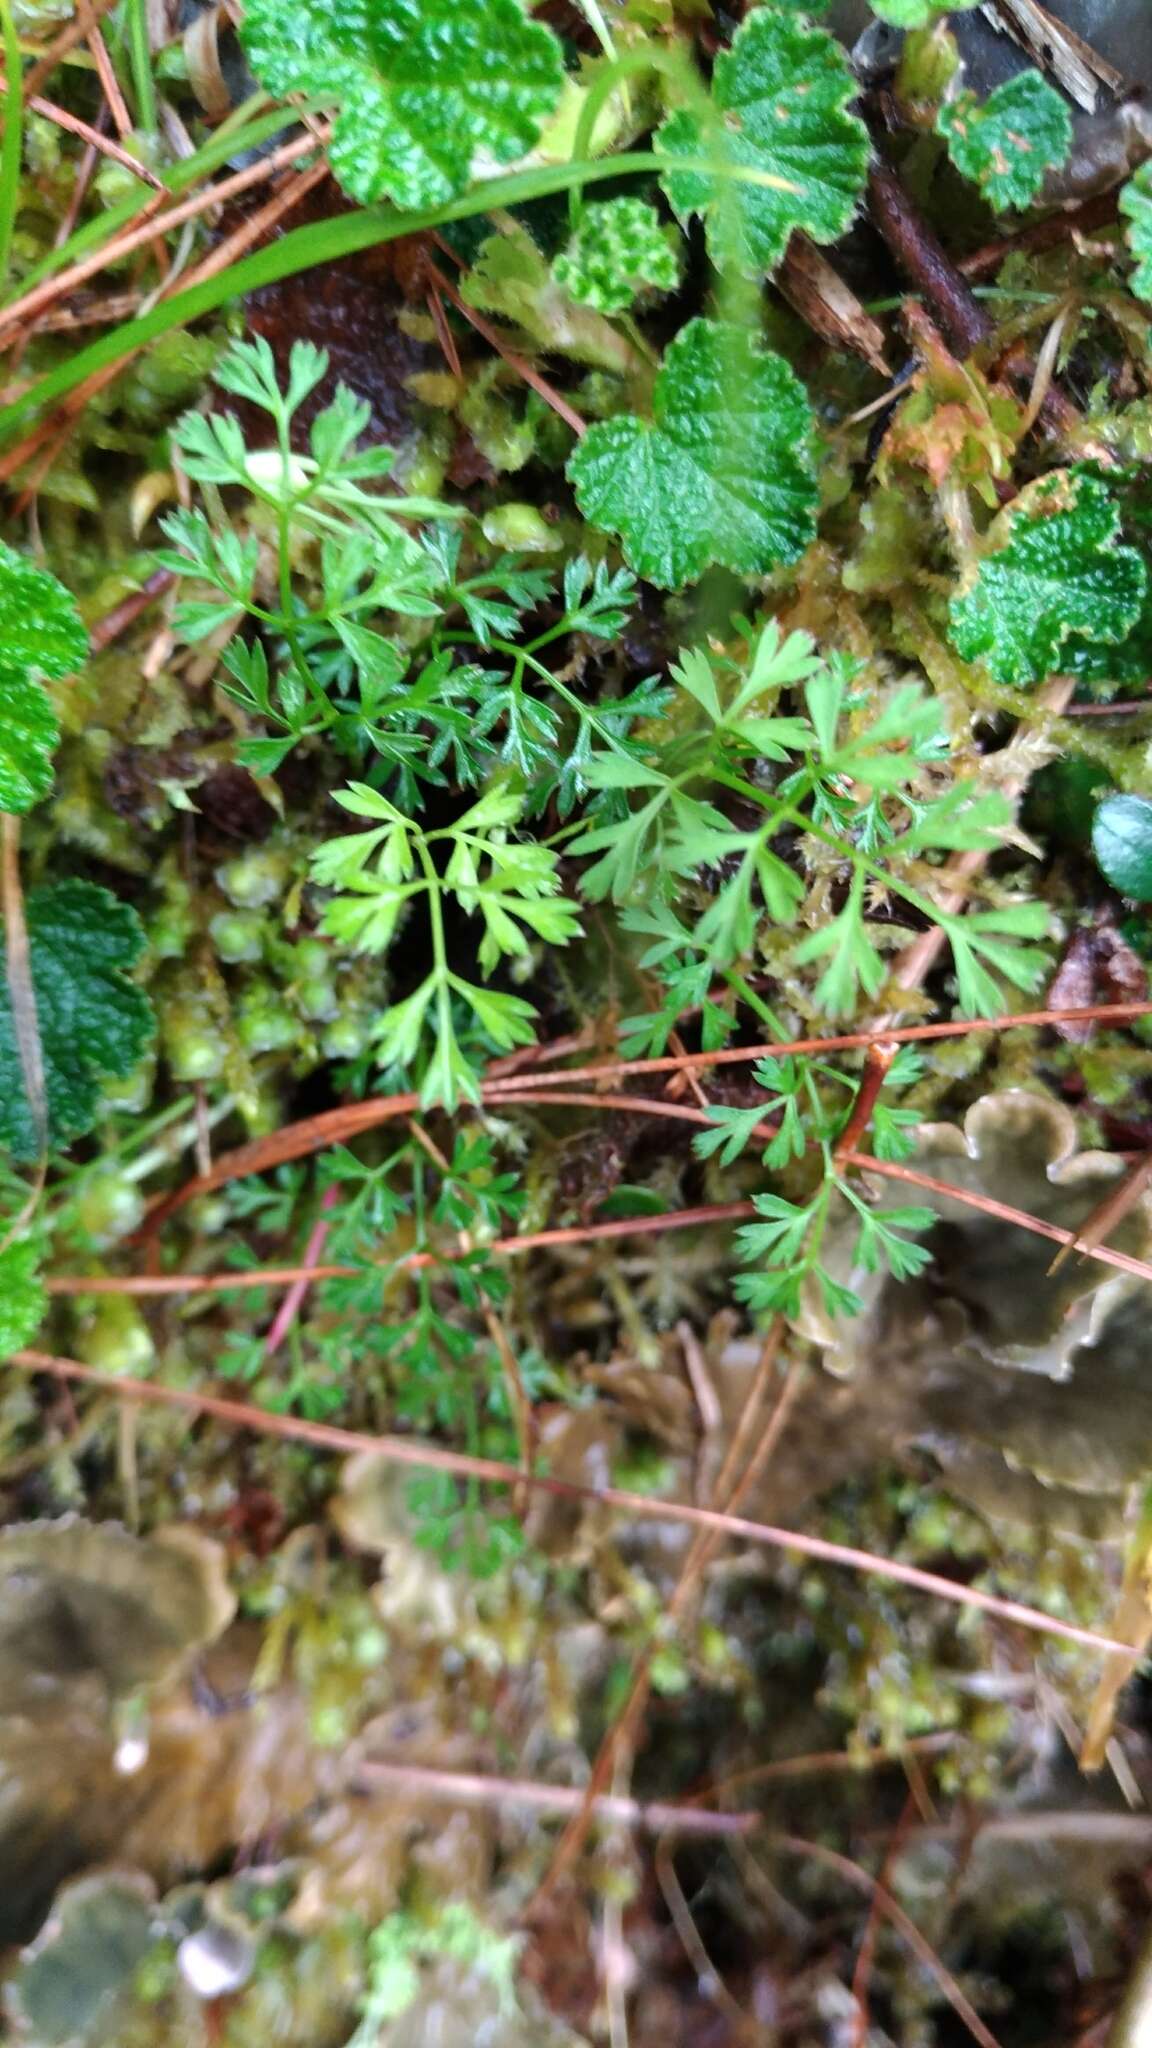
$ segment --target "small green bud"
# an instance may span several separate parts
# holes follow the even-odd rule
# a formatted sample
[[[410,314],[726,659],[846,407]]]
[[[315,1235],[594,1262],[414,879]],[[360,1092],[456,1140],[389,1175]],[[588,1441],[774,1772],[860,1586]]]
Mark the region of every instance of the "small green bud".
[[[295,1047],[299,1033],[298,1022],[278,995],[273,992],[253,991],[242,1000],[237,1019],[237,1034],[244,1049],[251,1054],[290,1050]]]
[[[166,1006],[161,1017],[164,1048],[173,1077],[178,1081],[192,1082],[214,1078],[222,1072],[228,1053],[227,1042],[207,1002],[201,997],[185,992]]]
[[[103,1248],[119,1241],[137,1227],[144,1214],[144,1200],[136,1183],[126,1178],[116,1167],[100,1167],[84,1176],[77,1194],[74,1213],[79,1227],[94,1247]]]
[[[75,1341],[79,1358],[102,1372],[137,1377],[147,1374],[155,1363],[155,1348],[150,1331],[137,1305],[128,1296],[108,1295],[94,1298],[92,1306],[84,1312]]]
[[[318,978],[326,974],[331,967],[333,957],[332,948],[322,940],[310,935],[298,941],[293,950],[294,960],[300,975],[310,978]]]
[[[531,504],[513,501],[494,508],[482,518],[482,531],[492,545],[519,552],[551,552],[561,545],[561,537]]]
[[[289,880],[290,864],[287,853],[281,848],[267,847],[250,851],[225,864],[216,871],[216,881],[233,904],[246,909],[260,908],[277,901],[283,896]]]
[[[338,1017],[340,1009],[339,997],[332,983],[326,979],[314,978],[302,982],[296,986],[294,993],[295,1004],[301,1015],[310,1022],[328,1022]]]
[[[262,956],[266,921],[252,912],[235,911],[218,913],[210,920],[209,931],[219,958],[230,964],[258,961]]]
[[[365,1013],[346,1011],[331,1023],[322,1035],[321,1049],[325,1057],[330,1060],[356,1059],[368,1048],[371,1036],[371,1020]]]

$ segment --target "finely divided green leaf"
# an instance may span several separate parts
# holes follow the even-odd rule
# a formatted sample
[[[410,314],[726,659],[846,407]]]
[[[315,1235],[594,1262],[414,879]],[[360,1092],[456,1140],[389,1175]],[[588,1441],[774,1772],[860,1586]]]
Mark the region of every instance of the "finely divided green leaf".
[[[144,948],[144,933],[135,912],[102,887],[72,879],[30,893],[26,907],[31,971],[37,1010],[51,1139],[60,1143],[87,1131],[96,1119],[100,1078],[123,1079],[141,1057],[153,1030],[152,1008],[145,994],[128,977]],[[0,1140],[19,1160],[37,1156],[37,1126],[24,1094],[20,1059],[6,979],[0,978]]]
[[[1035,70],[1024,71],[994,89],[982,103],[974,92],[965,91],[939,108],[937,130],[947,139],[950,155],[961,174],[977,184],[995,209],[1028,206],[1040,192],[1047,170],[1063,164],[1072,146],[1072,121],[1067,101]]]
[[[950,637],[964,660],[984,659],[996,680],[1010,684],[1034,683],[1059,668],[1063,644],[1073,632],[1092,642],[1121,642],[1137,621],[1145,594],[1146,569],[1136,550],[1119,544],[1120,514],[1106,487],[1091,475],[1058,472],[1020,495],[1008,518],[1009,542],[984,558],[973,586],[950,602]]]
[[[814,536],[817,494],[813,450],[813,418],[802,386],[782,357],[760,350],[744,330],[732,324],[693,319],[671,343],[655,387],[651,423],[628,413],[592,426],[569,460],[568,470],[582,512],[593,524],[620,535],[629,563],[642,576],[663,588],[676,588],[700,576],[710,564],[721,563],[739,574],[755,575],[798,558]]]
[[[1118,794],[1105,799],[1096,811],[1092,832],[1093,850],[1100,869],[1111,883],[1124,895],[1142,902],[1152,901],[1152,801],[1136,795]]]
[[[656,149],[670,164],[662,179],[671,204],[683,219],[698,212],[707,215],[711,255],[720,267],[732,259],[750,276],[771,270],[782,259],[791,232],[801,228],[819,243],[833,241],[849,227],[862,190],[868,158],[868,134],[862,122],[846,110],[858,89],[842,49],[828,33],[765,6],[750,14],[727,51],[716,60],[712,90],[719,120],[705,123],[687,109],[674,113],[657,132]],[[716,175],[685,165],[707,159],[717,162]],[[737,180],[729,174],[734,167],[749,175]]]
[[[87,635],[70,594],[56,578],[0,542],[0,811],[23,813],[46,794],[51,784],[51,757],[60,735],[55,713],[40,680],[60,680],[82,666],[88,654]]]
[[[480,163],[505,164],[529,152],[557,103],[563,80],[560,45],[546,25],[528,19],[515,0],[330,0],[247,0],[242,33],[249,62],[262,85],[280,97],[298,91],[337,107],[329,158],[345,191],[365,205],[391,198],[400,207],[417,208],[443,203],[464,189]]]
[[[0,1359],[25,1346],[34,1335],[46,1312],[47,1299],[39,1272],[38,1248],[28,1240],[10,1244],[0,1251]]]

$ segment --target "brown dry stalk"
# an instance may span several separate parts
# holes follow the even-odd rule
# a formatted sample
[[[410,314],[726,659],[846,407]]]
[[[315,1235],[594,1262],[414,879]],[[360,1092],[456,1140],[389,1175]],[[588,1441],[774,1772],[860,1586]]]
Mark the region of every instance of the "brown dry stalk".
[[[787,1835],[774,1835],[770,1838],[773,1849],[818,1861],[836,1872],[856,1888],[867,1892],[938,1984],[945,1997],[981,2048],[1000,2048],[996,2037],[990,2032],[936,1952],[909,1916],[883,1884],[857,1863],[822,1844]]]
[[[49,1291],[61,1294],[93,1294],[170,1295],[208,1293],[290,1285],[305,1275],[312,1281],[363,1275],[365,1266],[319,1265],[312,1267],[295,1266],[238,1270],[200,1275],[95,1276],[67,1275],[46,1281]],[[662,1233],[668,1230],[747,1220],[756,1213],[750,1200],[722,1204],[708,1204],[648,1217],[612,1219],[587,1225],[564,1226],[495,1241],[484,1248],[490,1254],[516,1256],[547,1247]],[[439,1253],[418,1250],[379,1267],[381,1276],[451,1263]]]
[[[84,15],[78,7],[72,20],[65,25],[37,60],[25,81],[26,95],[37,93],[64,57],[86,38],[95,22],[116,4],[116,0],[92,0]]]
[[[1135,1164],[1117,1188],[1110,1192],[1092,1212],[1069,1242],[1065,1244],[1052,1263],[1049,1272],[1054,1274],[1075,1251],[1087,1256],[1108,1237],[1143,1195],[1152,1179],[1152,1151]]]
[[[12,326],[25,326],[43,307],[69,295],[91,277],[120,262],[135,249],[149,243],[269,179],[317,147],[311,135],[291,139],[266,158],[249,165],[216,184],[206,186],[166,211],[159,211],[167,191],[147,202],[135,222],[100,249],[51,277],[0,311],[0,333]]]
[[[846,1050],[864,1050],[879,1041],[891,1040],[897,1043],[925,1043],[973,1034],[997,1033],[1010,1028],[1042,1028],[1056,1023],[1075,1022],[1121,1023],[1152,1014],[1152,1001],[1134,1002],[1045,1009],[1003,1014],[994,1019],[972,1018],[940,1023],[894,1027],[875,1026],[849,1033],[756,1043],[748,1046],[720,1048],[714,1051],[630,1059],[562,1070],[549,1076],[549,1086],[586,1082],[598,1085],[629,1075],[651,1075],[706,1067],[749,1063],[764,1058],[810,1053],[820,1055]],[[515,1078],[496,1079],[486,1084],[486,1099],[496,1099],[516,1086]]]
[[[463,299],[455,287],[436,265],[429,263],[428,273],[436,288],[515,373],[521,377],[581,439],[588,428],[583,418],[528,359],[510,347],[497,330]]]
[[[356,1777],[373,1787],[458,1808],[522,1807],[548,1815],[568,1815],[583,1805],[584,1789],[367,1759],[356,1765]],[[595,1818],[649,1832],[717,1836],[748,1835],[761,1826],[759,1814],[717,1811],[694,1805],[673,1805],[608,1795],[594,1799]]]
[[[844,1155],[843,1163],[867,1172],[881,1175],[947,1198],[1062,1245],[1069,1249],[1080,1246],[1077,1234],[992,1198],[953,1185],[896,1162],[878,1160],[870,1154],[850,1153]],[[1148,1282],[1152,1282],[1152,1264],[1104,1245],[1081,1246],[1085,1255]]]
[[[31,431],[25,439],[0,459],[0,482],[7,482],[45,442],[53,441],[52,460],[64,446],[75,422],[94,396],[116,379],[140,351],[133,347],[116,360],[95,372],[74,390],[66,401]],[[204,282],[237,261],[247,248],[266,234],[329,172],[323,163],[282,188],[262,208],[183,279],[188,289]],[[171,276],[158,296],[161,300],[178,280]]]
[[[132,120],[107,49],[92,0],[75,0],[77,15],[82,25],[84,38],[91,53],[110,114],[122,138],[131,133]]]
[[[1152,1001],[1049,1009],[947,1023],[892,1028],[725,1048],[713,1052],[641,1058],[559,1070],[548,1074],[548,1088],[567,1091],[570,1084],[588,1082],[599,1088],[609,1081],[633,1074],[649,1076],[717,1065],[746,1064],[768,1056],[864,1049],[878,1042],[923,1043],[967,1035],[1068,1022],[1121,1023],[1152,1013]],[[209,1175],[195,1177],[154,1205],[138,1237],[150,1237],[187,1201],[241,1178],[258,1174],[356,1136],[419,1107],[417,1093],[410,1091],[348,1105],[299,1121],[219,1156]],[[495,1062],[481,1088],[483,1101],[499,1103],[525,1090],[521,1077]],[[574,1046],[571,1038],[530,1049],[538,1060],[565,1054]],[[695,1113],[686,1105],[674,1106],[690,1120]],[[617,1107],[636,1098],[614,1098]]]
[[[520,1469],[524,1477],[530,1473],[535,1445],[536,1430],[534,1413],[515,1352],[502,1321],[497,1314],[487,1293],[480,1288],[481,1310],[489,1338],[499,1358],[516,1430]],[[450,1172],[449,1162],[425,1128],[415,1119],[409,1119],[409,1128],[413,1137],[440,1171],[446,1175]],[[456,1234],[461,1253],[466,1257],[475,1249],[472,1233],[466,1228],[459,1228]],[[521,1487],[516,1504],[518,1514],[526,1510],[527,1498]]]
[[[651,1691],[651,1667],[656,1643],[650,1642],[634,1662],[628,1696],[602,1741],[593,1765],[582,1806],[565,1829],[534,1903],[539,1904],[549,1895],[581,1850],[593,1818],[593,1799],[604,1791],[617,1765],[633,1750]],[[802,1377],[795,1366],[788,1375],[757,1450],[738,1481],[734,1483],[769,1385],[784,1332],[783,1318],[776,1316],[764,1342],[754,1381],[714,1488],[716,1499],[722,1503],[725,1522],[773,1453],[799,1389]],[[695,1537],[662,1618],[665,1625],[684,1619],[702,1574],[722,1539],[711,1526]]]
[[[882,1578],[979,1611],[1008,1624],[1076,1643],[1103,1654],[1130,1648],[1118,1640],[1020,1603],[902,1562],[811,1535],[684,1502],[666,1501],[614,1487],[596,1488],[534,1472],[526,1483],[559,1498],[615,1508],[647,1520],[673,1522]],[[4,1361],[14,1368],[96,1386],[108,1398],[171,1408],[190,1415],[212,1417],[233,1427],[309,1444],[342,1456],[368,1452],[388,1462],[441,1471],[513,1488],[524,1481],[517,1465],[400,1437],[372,1434],[267,1411],[203,1392],[108,1373],[68,1357],[23,1348]]]
[[[165,189],[159,176],[130,152],[77,115],[39,95],[33,95],[26,101],[30,109],[83,140],[93,149],[125,167],[141,180],[162,193]],[[6,82],[0,78],[0,92],[6,92]]]

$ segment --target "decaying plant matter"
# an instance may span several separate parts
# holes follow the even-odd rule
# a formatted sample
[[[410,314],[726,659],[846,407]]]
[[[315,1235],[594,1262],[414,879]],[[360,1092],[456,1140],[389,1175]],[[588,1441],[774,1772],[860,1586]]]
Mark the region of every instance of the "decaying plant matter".
[[[385,5],[0,0],[5,118],[0,148],[0,911],[0,1934],[5,2026],[25,2048],[469,2043],[771,2048],[1129,2043],[1147,2023],[1149,1518],[1152,1087],[1149,490],[1152,408],[1152,37],[1130,0],[707,5],[707,0],[401,0]]]

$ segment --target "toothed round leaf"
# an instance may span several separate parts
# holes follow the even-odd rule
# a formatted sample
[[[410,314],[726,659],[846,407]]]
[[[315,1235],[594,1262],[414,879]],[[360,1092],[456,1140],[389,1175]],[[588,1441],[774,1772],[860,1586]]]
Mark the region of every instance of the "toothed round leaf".
[[[57,578],[0,542],[0,646],[6,666],[58,681],[81,667],[88,655],[88,637],[71,595]]]
[[[349,195],[367,205],[387,198],[409,209],[439,204],[466,188],[478,158],[504,164],[528,153],[558,101],[564,77],[559,44],[545,24],[528,20],[516,0],[338,0],[292,0],[248,0],[241,32],[248,59],[262,86],[280,97],[296,91],[338,106],[329,155],[335,174]]]
[[[570,459],[568,469],[581,510],[592,523],[621,537],[629,563],[643,577],[662,588],[679,588],[716,562],[747,576],[799,558],[814,536],[817,498],[813,448],[813,419],[803,387],[782,357],[760,350],[741,327],[697,318],[686,325],[669,348],[655,387],[652,422],[627,414],[592,426]]]
[[[39,1275],[39,1259],[37,1247],[29,1241],[19,1241],[8,1245],[0,1251],[0,1360],[28,1344],[42,1321],[47,1305],[45,1291]]]
[[[1105,486],[1090,475],[1059,472],[1020,496],[1008,519],[1009,542],[983,559],[972,588],[951,600],[949,636],[964,660],[984,659],[995,680],[1009,684],[1032,684],[1059,669],[1064,641],[1074,632],[1090,642],[1120,643],[1140,615],[1147,580],[1145,566],[1135,549],[1119,544],[1119,511]]]
[[[1132,178],[1122,189],[1119,200],[1119,209],[1127,222],[1126,237],[1132,255],[1138,260],[1130,278],[1131,289],[1144,299],[1152,299],[1152,162],[1141,165]]]
[[[950,155],[960,173],[977,184],[995,209],[1026,207],[1039,194],[1047,170],[1065,162],[1072,145],[1072,119],[1066,100],[1035,70],[1027,70],[995,88],[982,103],[973,92],[963,92],[939,109],[937,129],[947,139]]]
[[[835,241],[851,223],[864,183],[870,146],[864,124],[846,109],[859,90],[842,49],[828,33],[766,7],[751,14],[714,67],[713,100],[721,118],[716,128],[705,127],[693,111],[678,110],[658,130],[655,149],[669,162],[661,183],[677,215],[706,214],[711,255],[720,268],[733,260],[750,277],[772,270],[783,256],[791,233],[800,228],[818,242]],[[702,161],[718,158],[718,173],[679,167],[677,160]],[[744,181],[725,175],[725,167],[737,167],[752,175]],[[753,181],[766,176],[783,182],[779,187]]]
[[[0,657],[0,812],[25,813],[48,793],[53,779],[51,760],[59,739],[59,725],[51,702],[39,683]]]
[[[1093,849],[1098,865],[1106,877],[1123,895],[1141,902],[1152,901],[1152,802],[1137,795],[1119,794],[1105,799],[1097,809],[1092,830]]]
[[[154,1022],[148,997],[127,978],[144,948],[144,932],[134,911],[102,887],[74,879],[31,893],[26,905],[30,963],[44,1071],[50,1139],[63,1142],[88,1130],[95,1121],[101,1078],[123,1079],[131,1072],[151,1037]],[[19,1051],[6,977],[0,980],[0,1142],[19,1159],[35,1158],[38,1148],[36,1122],[25,1096]],[[0,948],[0,972],[7,964]]]
[[[55,577],[0,542],[0,811],[23,813],[46,794],[52,782],[51,757],[60,737],[55,712],[38,679],[60,680],[82,666],[88,654],[88,638],[71,595]]]

